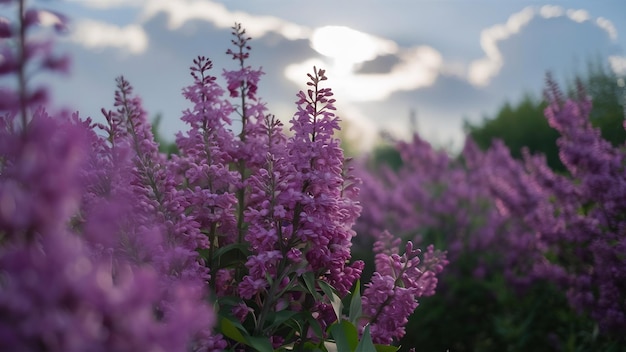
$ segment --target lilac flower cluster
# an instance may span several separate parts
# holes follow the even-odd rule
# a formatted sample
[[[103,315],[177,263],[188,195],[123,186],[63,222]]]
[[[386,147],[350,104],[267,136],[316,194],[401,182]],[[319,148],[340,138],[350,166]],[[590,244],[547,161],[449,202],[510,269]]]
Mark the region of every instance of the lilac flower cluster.
[[[291,135],[287,137],[282,123],[272,115],[266,114],[264,105],[256,95],[261,72],[246,65],[250,49],[245,32],[239,24],[233,28],[235,50],[226,52],[239,64],[238,70],[222,72],[227,84],[228,97],[210,73],[213,64],[204,57],[198,57],[191,68],[194,84],[184,89],[184,96],[193,103],[193,108],[184,112],[183,119],[191,128],[185,133],[177,136],[178,155],[173,155],[167,164],[185,198],[186,213],[198,222],[200,230],[208,239],[208,247],[201,251],[213,274],[208,285],[223,308],[232,307],[222,315],[228,320],[231,316],[245,328],[244,333],[256,336],[270,336],[274,347],[302,342],[303,335],[313,340],[322,338],[311,325],[302,331],[276,333],[286,327],[272,323],[276,314],[290,312],[314,318],[321,329],[334,323],[338,318],[332,311],[332,299],[324,289],[329,287],[341,298],[347,294],[361,274],[363,263],[359,261],[349,264],[351,240],[356,233],[351,229],[361,210],[356,198],[358,194],[357,181],[346,167],[339,140],[332,136],[339,128],[331,89],[320,86],[327,79],[323,70],[314,69],[306,92],[298,92],[298,109],[291,122]],[[434,276],[444,264],[438,264],[437,269],[424,270],[423,279],[411,283],[416,287],[428,284],[431,289],[436,282]],[[413,312],[416,297],[432,293],[432,289],[422,292],[412,288],[411,301],[402,302],[407,312]],[[245,343],[229,335],[221,343],[234,347]],[[237,135],[230,129],[232,115],[241,122],[241,130]],[[373,337],[382,341],[385,330],[373,331]],[[376,292],[367,295],[373,299]]]
[[[356,240],[359,245],[368,246],[367,238],[379,239],[379,235],[387,231],[398,234],[401,238],[419,243],[435,240],[439,249],[445,246],[448,258],[454,261],[465,253],[484,250],[493,246],[497,239],[497,231],[502,226],[501,218],[495,209],[490,206],[491,198],[482,166],[474,161],[480,153],[472,143],[468,142],[463,152],[464,160],[454,160],[444,151],[436,151],[418,135],[414,135],[411,142],[399,141],[395,147],[402,159],[402,166],[397,172],[383,164],[374,171],[364,163],[357,164],[357,174],[363,181],[360,194],[360,200],[364,206],[362,216],[358,219],[355,229],[363,237]],[[480,276],[484,275],[485,267],[479,264],[474,273]]]
[[[305,273],[313,273],[313,277],[335,287],[340,296],[345,295],[360,275],[362,263],[349,264],[351,239],[355,233],[350,229],[361,209],[345,190],[344,180],[343,153],[332,133],[338,128],[338,118],[332,113],[334,109],[331,89],[318,87],[325,78],[323,70],[316,70],[311,76],[310,91],[299,93],[299,109],[292,121],[293,135],[288,138],[284,133],[282,123],[271,115],[263,115],[263,105],[247,103],[257,100],[255,93],[259,75],[240,61],[240,72],[224,71],[231,97],[242,98],[240,106],[235,106],[220,98],[223,93],[209,74],[210,61],[198,57],[192,70],[196,85],[185,89],[186,97],[195,103],[195,109],[186,113],[185,119],[192,127],[185,137],[181,133],[176,140],[181,154],[171,159],[185,186],[194,218],[202,219],[201,228],[206,229],[210,244],[207,259],[216,274],[211,287],[220,298],[235,294],[245,301],[233,308],[246,313],[248,307],[257,307],[260,311],[256,316],[256,332],[263,331],[267,316],[273,311],[287,308],[300,310],[303,304],[313,310],[312,302],[306,302],[300,291],[293,292]],[[242,267],[223,260],[215,255],[230,245],[235,256],[245,254]],[[245,32],[235,26],[236,45],[243,51],[232,55],[237,61],[246,56]],[[243,119],[242,130],[237,137],[225,127],[230,123],[228,116],[235,112]],[[285,301],[291,301],[290,307],[283,307]]]
[[[558,141],[561,159],[570,175],[557,175],[547,167],[543,156],[531,156],[526,151],[524,164],[517,163],[501,152],[499,161],[487,152],[486,167],[492,168],[503,161],[511,165],[509,173],[496,176],[501,182],[493,186],[494,197],[503,211],[513,218],[510,235],[518,241],[510,245],[521,253],[531,253],[532,257],[524,256],[525,268],[517,270],[527,280],[548,279],[556,283],[566,291],[570,303],[578,312],[587,313],[598,322],[603,332],[620,332],[626,327],[626,273],[624,269],[626,242],[623,215],[626,210],[626,181],[624,177],[624,162],[626,157],[622,148],[616,148],[601,137],[599,130],[593,128],[589,120],[591,101],[581,86],[577,98],[565,100],[554,82],[549,78],[545,96],[550,103],[545,112],[548,123],[562,134]],[[522,260],[518,258],[516,268]]]
[[[411,241],[407,242],[404,254],[400,255],[398,250],[400,241],[399,237],[395,239],[389,232],[383,232],[374,246],[376,271],[364,292],[362,300],[362,308],[366,318],[364,322],[371,324],[371,332],[374,343],[391,344],[394,339],[398,340],[406,334],[405,326],[408,322],[408,318],[418,306],[418,297],[434,295],[438,280],[437,276],[448,263],[444,253],[434,250],[433,245],[429,246],[421,261],[419,257],[420,249],[414,249]]]
[[[277,314],[290,312],[314,318],[320,330],[338,321],[331,304],[333,299],[324,288],[330,288],[341,298],[347,294],[361,274],[364,265],[360,260],[349,265],[351,241],[355,234],[352,228],[361,210],[357,200],[359,182],[346,166],[339,140],[333,136],[339,125],[331,90],[320,86],[327,79],[324,70],[314,69],[307,84],[310,89],[298,93],[297,111],[291,121],[291,136],[287,135],[280,120],[269,114],[256,94],[262,72],[246,65],[250,50],[249,39],[239,24],[233,28],[235,50],[226,51],[238,64],[238,70],[224,70],[223,75],[227,83],[227,90],[222,89],[211,74],[212,64],[206,57],[198,57],[191,68],[194,84],[184,89],[183,94],[193,104],[193,108],[184,112],[183,119],[191,129],[177,136],[178,155],[172,155],[168,169],[173,172],[188,205],[186,214],[197,220],[210,245],[201,252],[213,274],[208,285],[226,311],[222,316],[243,325],[245,334],[256,336],[270,336],[274,347],[303,342],[302,336],[312,340],[325,338],[310,326],[301,331],[284,331],[285,326],[270,323]],[[416,306],[416,298],[427,293],[412,288],[411,301],[400,302],[410,314]],[[417,279],[412,285],[423,285],[427,280],[431,288],[436,281],[433,275],[441,270],[428,269],[421,282]],[[221,342],[233,347],[246,343],[230,335]],[[372,330],[373,337],[381,341],[388,332]],[[236,134],[230,129],[233,121],[241,122],[241,130]],[[376,291],[367,296],[375,300]]]
[[[624,286],[624,237],[622,220],[624,211],[624,153],[602,138],[598,130],[593,128],[588,118],[592,103],[580,87],[577,100],[565,100],[554,82],[549,79],[545,97],[550,103],[545,112],[550,125],[562,134],[558,142],[561,159],[570,175],[555,174],[547,165],[544,157],[523,151],[524,161],[513,160],[507,148],[498,141],[485,154],[474,153],[472,161],[484,169],[488,187],[496,208],[506,223],[505,231],[500,236],[506,253],[504,269],[511,283],[524,290],[538,280],[549,280],[565,291],[571,305],[579,312],[588,314],[597,321],[604,332],[618,332],[626,326],[625,313],[626,286]]]
[[[447,250],[453,267],[460,256],[475,252],[472,271],[477,279],[490,273],[502,272],[511,286],[523,293],[538,281],[550,282],[562,289],[570,304],[577,312],[588,315],[598,323],[601,331],[607,333],[623,331],[626,321],[625,251],[626,241],[624,220],[626,189],[624,177],[625,149],[613,147],[588,120],[592,102],[581,87],[577,99],[565,99],[554,82],[549,79],[546,94],[549,105],[544,113],[551,126],[562,134],[558,142],[561,159],[569,174],[556,174],[546,164],[545,157],[524,151],[524,161],[514,160],[503,142],[497,141],[485,152],[479,151],[472,141],[468,141],[459,160],[452,160],[443,152],[436,152],[416,135],[411,143],[399,143],[397,149],[402,156],[403,166],[397,172],[384,168],[374,172],[361,165],[359,176],[365,181],[361,191],[363,213],[356,226],[357,232],[378,240],[382,230],[391,230],[407,239],[426,238],[434,232]]]
[[[202,302],[202,287],[196,284],[170,281],[153,266],[131,259],[129,241],[143,241],[138,248],[149,257],[158,246],[146,247],[148,241],[159,242],[160,233],[154,229],[143,229],[129,217],[119,218],[118,200],[90,198],[85,190],[94,185],[84,182],[90,160],[89,133],[82,124],[63,115],[50,116],[42,109],[36,109],[25,127],[15,122],[16,113],[8,112],[4,115],[1,147],[2,163],[0,185],[0,196],[3,205],[0,211],[2,240],[0,259],[2,274],[0,301],[1,320],[0,325],[0,346],[4,350],[45,350],[63,351],[149,349],[183,350],[190,346],[192,337],[202,329],[210,328],[210,312]],[[99,206],[91,212],[81,207],[84,195]],[[173,248],[160,251],[165,258],[178,251]]]
[[[4,74],[17,76],[19,84],[16,94],[2,106],[0,125],[0,350],[96,351],[121,350],[160,350],[177,351],[209,348],[213,314],[204,301],[206,269],[198,260],[193,222],[186,219],[178,204],[179,198],[160,165],[156,164],[156,150],[138,100],[131,97],[130,86],[121,78],[116,96],[117,113],[105,113],[108,125],[94,125],[89,119],[81,120],[77,114],[58,113],[50,114],[41,105],[44,101],[33,97],[45,96],[43,88],[31,93],[22,77],[40,54],[43,68],[56,69],[49,51],[33,48],[42,44],[26,38],[25,33],[36,21],[38,10],[26,10],[20,1],[18,21],[4,32],[3,53],[16,48],[35,50],[31,54],[19,50],[13,66],[3,69]],[[94,132],[96,127],[102,127],[107,135],[102,137]]]

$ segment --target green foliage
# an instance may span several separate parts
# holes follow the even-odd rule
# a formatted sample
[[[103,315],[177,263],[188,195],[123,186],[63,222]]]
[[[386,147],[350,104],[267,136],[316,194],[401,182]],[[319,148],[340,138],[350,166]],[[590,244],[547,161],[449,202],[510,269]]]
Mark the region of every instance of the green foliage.
[[[445,351],[519,352],[530,351],[624,351],[616,342],[597,336],[597,327],[591,319],[577,314],[570,309],[563,293],[547,283],[534,285],[522,295],[515,294],[506,284],[503,277],[499,275],[479,280],[468,274],[446,279],[437,295],[422,300],[415,316],[410,318],[407,328],[408,333],[400,342],[402,346],[420,346],[420,351],[426,352]],[[400,351],[408,351],[407,347]]]
[[[484,150],[489,147],[494,139],[501,139],[509,148],[513,157],[521,159],[521,149],[526,146],[532,153],[545,153],[549,167],[561,172],[565,169],[558,156],[558,149],[556,144],[559,134],[548,125],[543,113],[547,103],[527,93],[520,102],[514,105],[508,102],[503,105],[494,117],[485,117],[481,123],[473,124],[465,121],[465,128],[468,135]],[[586,91],[593,98],[593,106],[590,117],[593,125],[601,130],[602,136],[616,146],[626,142],[626,132],[622,126],[624,118],[624,109],[621,101],[625,90],[617,85],[618,76],[602,65],[590,63],[585,75],[576,75],[573,81],[579,81]],[[566,90],[570,96],[574,95],[578,88],[576,83],[569,83]]]
[[[622,126],[624,118],[624,100],[626,93],[623,87],[617,85],[618,76],[604,66],[600,64],[589,63],[586,77],[577,77],[581,82],[587,92],[593,99],[593,108],[590,114],[590,118],[593,124],[601,129],[603,137],[615,146],[620,145],[626,140],[626,132]],[[575,86],[572,84],[569,93],[573,96]]]
[[[331,334],[335,341],[338,351],[353,351],[357,348],[358,342],[358,333],[357,329],[353,323],[344,320],[340,323],[333,324],[329,329]]]
[[[224,317],[222,317],[219,323],[219,331],[225,336],[231,339],[256,351],[263,352],[273,352],[274,350],[269,339],[265,337],[250,336],[242,325],[238,321]]]
[[[154,118],[152,125],[152,131],[154,138],[155,142],[159,145],[159,152],[163,153],[167,155],[178,154],[178,148],[174,142],[169,142],[163,137],[159,131],[160,124],[162,120],[162,114],[157,114]]]
[[[535,99],[527,94],[520,103],[514,106],[506,102],[494,118],[485,118],[480,125],[472,125],[466,122],[466,129],[469,135],[481,149],[485,150],[490,147],[494,139],[502,139],[509,148],[513,157],[521,158],[521,149],[527,146],[532,153],[541,152],[546,155],[548,164],[555,169],[564,170],[563,166],[559,159],[556,141],[559,136],[558,132],[550,127],[543,113],[547,103]]]
[[[376,352],[376,348],[373,343],[372,340],[370,332],[370,327],[371,326],[367,325],[364,330],[363,335],[361,340],[358,344],[355,350],[355,352]]]
[[[377,146],[373,149],[370,161],[372,169],[378,169],[380,166],[385,165],[395,171],[397,171],[402,167],[403,163],[401,156],[399,152],[394,146],[386,144],[382,144]]]
[[[354,324],[357,324],[358,320],[362,314],[362,304],[360,292],[360,281],[357,280],[352,296],[350,305],[350,309],[348,317],[349,321]]]

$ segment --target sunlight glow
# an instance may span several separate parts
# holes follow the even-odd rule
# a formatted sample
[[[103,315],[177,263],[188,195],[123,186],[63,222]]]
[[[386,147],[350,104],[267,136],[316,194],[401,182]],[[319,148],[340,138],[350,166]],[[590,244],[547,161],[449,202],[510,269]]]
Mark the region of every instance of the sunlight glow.
[[[432,85],[436,79],[442,64],[441,54],[432,48],[425,46],[401,50],[394,41],[378,37],[343,26],[325,26],[314,30],[310,40],[312,48],[324,56],[330,59],[325,65],[321,59],[311,59],[301,63],[289,65],[285,71],[286,77],[296,83],[313,65],[326,68],[329,75],[337,79],[334,84],[334,90],[338,96],[349,101],[378,101],[388,98],[393,92],[409,90]],[[400,61],[386,73],[359,73],[360,64],[387,55],[395,55]]]
[[[360,63],[371,60],[381,55],[395,53],[398,49],[395,42],[376,37],[344,26],[325,26],[315,30],[311,37],[311,45],[314,50],[325,56],[343,61],[355,63]]]
[[[318,67],[327,67],[328,75],[333,78],[333,89],[339,98],[354,102],[359,101],[380,101],[386,99],[396,91],[407,91],[431,85],[435,82],[443,62],[441,54],[433,48],[426,46],[421,46],[410,49],[406,49],[397,54],[400,60],[389,72],[381,73],[359,73],[352,71],[343,71],[346,67],[334,65],[329,66],[319,59],[310,59],[300,63],[288,65],[285,70],[285,76],[294,82],[299,82],[314,65]]]

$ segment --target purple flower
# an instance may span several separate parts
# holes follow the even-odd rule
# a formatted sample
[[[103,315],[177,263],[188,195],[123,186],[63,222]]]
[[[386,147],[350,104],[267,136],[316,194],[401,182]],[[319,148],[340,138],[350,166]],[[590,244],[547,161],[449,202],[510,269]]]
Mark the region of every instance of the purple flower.
[[[243,278],[239,284],[238,288],[238,292],[241,297],[245,299],[250,299],[258,294],[263,292],[267,288],[268,284],[267,280],[263,278],[259,278],[255,279],[251,276],[248,275],[243,277]]]
[[[101,202],[87,215],[80,212],[82,192],[90,188],[82,181],[95,179],[80,176],[91,158],[88,143],[90,133],[83,124],[76,124],[63,116],[51,117],[42,110],[38,110],[24,130],[2,131],[4,141],[15,143],[1,143],[2,173],[0,180],[0,196],[4,201],[0,212],[5,220],[0,223],[0,230],[5,236],[0,252],[0,272],[4,278],[0,298],[0,349],[19,350],[44,349],[58,351],[145,349],[181,350],[188,346],[197,332],[211,326],[211,312],[202,303],[203,296],[197,285],[174,283],[170,287],[171,296],[166,299],[169,305],[163,305],[163,292],[160,286],[160,274],[151,267],[137,265],[115,251],[103,250],[102,244],[111,245],[114,250],[124,237],[117,237],[118,230],[109,232],[101,229],[117,230],[115,226],[110,226],[111,214],[117,214],[118,202]],[[161,318],[154,310],[160,308],[166,314]],[[22,185],[16,194],[14,185]]]
[[[376,258],[376,271],[371,280],[366,286],[362,299],[363,314],[365,319],[361,320],[360,328],[363,329],[365,324],[370,324],[372,338],[375,343],[389,344],[403,337],[408,318],[418,306],[418,297],[434,295],[438,280],[437,276],[448,263],[444,253],[437,252],[431,244],[420,262],[419,255],[422,251],[413,248],[413,244],[409,241],[406,245],[404,254],[400,255],[398,251],[398,239],[394,240],[390,233],[384,232],[375,246]]]

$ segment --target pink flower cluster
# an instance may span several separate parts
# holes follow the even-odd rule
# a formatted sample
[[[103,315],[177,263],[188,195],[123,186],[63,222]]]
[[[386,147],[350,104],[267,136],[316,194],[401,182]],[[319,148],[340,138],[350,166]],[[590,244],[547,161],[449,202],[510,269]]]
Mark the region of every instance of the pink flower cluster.
[[[390,232],[383,232],[375,245],[376,259],[375,257],[376,271],[364,292],[362,300],[362,308],[367,322],[371,327],[371,331],[374,343],[390,344],[406,335],[405,326],[408,322],[408,318],[418,306],[418,297],[434,295],[438,280],[437,276],[448,263],[444,253],[435,250],[431,244],[428,248],[421,261],[419,255],[422,251],[413,248],[412,242],[407,242],[404,254],[398,254],[399,239],[394,239]]]

